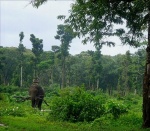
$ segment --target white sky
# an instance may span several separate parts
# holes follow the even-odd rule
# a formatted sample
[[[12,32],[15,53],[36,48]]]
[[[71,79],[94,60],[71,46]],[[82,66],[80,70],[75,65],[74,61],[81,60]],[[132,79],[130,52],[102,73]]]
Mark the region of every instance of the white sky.
[[[30,5],[26,6],[29,2],[30,0],[29,1],[25,0],[24,1],[18,0],[0,0],[0,45],[4,47],[18,47],[19,43],[19,34],[22,30],[23,31],[25,36],[23,40],[23,43],[26,48],[30,49],[32,48],[32,44],[29,39],[30,39],[30,34],[34,34],[37,38],[43,39],[43,47],[44,51],[48,51],[51,50],[51,46],[54,45],[60,45],[60,41],[55,39],[54,37],[56,34],[57,29],[57,25],[63,23],[59,20],[57,18],[58,15],[64,15],[68,16],[69,14],[69,10],[71,5],[74,1],[57,0],[49,1],[38,8],[38,9],[34,8]],[[102,49],[102,54],[107,55],[111,55],[124,54],[128,49],[132,53],[136,51],[137,49],[132,48],[128,46],[123,46],[121,45],[119,39],[116,37],[112,37],[112,41],[116,42],[116,46],[111,48],[106,46],[105,45]],[[96,50],[92,44],[83,45],[79,39],[77,38],[72,41],[70,51],[71,54],[78,54],[82,51],[92,50]]]

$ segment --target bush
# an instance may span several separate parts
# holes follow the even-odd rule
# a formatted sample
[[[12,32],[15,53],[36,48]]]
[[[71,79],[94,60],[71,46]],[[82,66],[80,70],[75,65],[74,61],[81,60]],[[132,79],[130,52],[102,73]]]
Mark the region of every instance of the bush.
[[[127,113],[128,111],[127,105],[126,107],[124,104],[121,104],[116,102],[110,101],[108,104],[108,113],[111,113],[115,119],[119,118],[121,114]]]
[[[126,96],[125,97],[124,103],[127,103],[129,105],[137,105],[138,103],[138,101],[140,98],[138,95],[130,94]]]
[[[60,96],[55,96],[57,97],[53,98],[51,107],[51,111],[49,115],[49,119],[51,117],[57,119],[65,121],[77,122],[88,121],[86,122],[92,121],[97,118],[98,118],[104,114],[104,110],[105,110],[103,105],[103,101],[101,101],[98,97],[94,97],[94,96],[88,93],[83,89],[79,88],[75,88],[71,89],[67,88],[62,90],[61,89]]]
[[[50,97],[49,98],[54,96],[58,96],[59,95],[58,92],[60,88],[60,86],[59,88],[57,84],[54,84],[49,87],[45,87],[44,89],[46,93],[46,97]]]
[[[1,86],[0,91],[0,92],[4,93],[8,93],[12,94],[20,89],[16,86]]]
[[[0,93],[0,100],[4,100],[5,99],[2,93]]]
[[[0,93],[0,101],[4,101],[4,102],[8,101],[8,95],[5,93]]]

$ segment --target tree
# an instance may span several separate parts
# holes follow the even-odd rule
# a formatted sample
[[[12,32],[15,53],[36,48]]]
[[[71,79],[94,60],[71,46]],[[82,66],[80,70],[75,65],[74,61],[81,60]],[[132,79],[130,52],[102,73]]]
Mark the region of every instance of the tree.
[[[58,55],[60,52],[60,46],[54,45],[51,47],[52,52],[51,57],[51,58],[53,62],[53,65],[51,69],[51,81],[53,85],[54,81],[54,75],[59,77],[56,78],[59,82],[60,84],[60,79],[61,79],[60,75],[56,75],[60,73],[58,73],[59,71],[58,72],[59,68],[57,68],[59,64],[58,65],[59,61],[58,63],[58,58],[55,56]],[[58,78],[59,79],[57,79],[57,78]]]
[[[72,58],[72,64],[70,68],[71,70],[70,69],[71,77],[72,85],[81,86],[82,86],[85,85],[83,86],[90,88],[91,86],[92,81],[93,83],[92,78],[91,70],[92,66],[91,57],[87,52],[81,52],[80,54],[76,55]]]
[[[85,43],[88,41],[92,41],[95,43],[102,45],[106,44],[109,45],[115,45],[115,43],[110,41],[106,41],[102,38],[104,38],[107,36],[112,36],[116,35],[116,36],[120,37],[121,40],[123,44],[127,44],[132,45],[137,47],[141,41],[143,36],[143,31],[145,31],[145,29],[148,29],[148,43],[146,51],[147,53],[146,67],[145,69],[143,85],[143,127],[147,128],[150,127],[150,100],[149,96],[150,92],[150,41],[150,0],[95,0],[76,0],[75,4],[72,5],[70,16],[66,22],[70,23],[71,26],[77,31],[78,31],[80,36],[84,36],[86,37],[83,42]],[[35,0],[31,2],[34,6],[39,7],[44,2],[48,0]],[[122,28],[113,29],[114,24],[122,24],[125,23],[128,30],[126,31]]]
[[[40,59],[40,64],[39,62],[38,67],[40,75],[40,82],[43,86],[47,86],[54,83],[54,76],[53,74],[57,72],[54,71],[55,61],[55,55],[53,51],[45,51],[41,54]]]
[[[43,51],[43,43],[42,45],[43,40],[35,37],[32,33],[30,36],[30,40],[32,43],[33,48],[32,49],[33,54],[34,52],[35,58],[33,58],[34,66],[34,77],[37,77],[37,64],[39,63],[39,59],[41,54]]]
[[[101,86],[99,86],[100,84],[100,75],[102,70],[101,59],[101,53],[100,49],[101,51],[101,46],[98,46],[97,44],[96,49],[96,50],[93,57],[94,72],[94,76],[96,81],[96,85],[97,89]]]
[[[100,52],[101,48],[101,47],[97,45],[96,47],[96,51],[88,51],[88,53],[91,57],[92,58],[91,61],[90,65],[91,65],[90,69],[89,70],[89,74],[91,80],[92,78],[92,89],[95,89],[96,86],[97,90],[100,86],[100,78],[102,69],[101,58],[102,54],[101,56],[101,50]]]
[[[21,31],[19,35],[20,39],[20,42],[18,48],[19,53],[20,65],[20,87],[22,87],[22,79],[23,65],[23,56],[24,58],[23,54],[24,50],[25,52],[25,48],[23,44],[22,45],[22,41],[24,37],[24,33],[22,32]]]
[[[115,57],[117,56],[107,56],[103,55],[102,58],[102,66],[103,68],[101,74],[101,88],[105,91],[109,91],[107,92],[111,95],[113,93],[112,91],[116,89],[118,80],[118,72],[119,68],[118,67],[119,63],[116,59]],[[122,56],[121,54],[120,56]]]
[[[123,96],[127,94],[128,94],[131,89],[131,81],[130,83],[131,79],[130,77],[131,75],[130,67],[131,61],[131,54],[128,50],[125,55],[124,54],[121,60],[120,65],[121,71],[119,72],[120,74],[119,73],[118,86],[118,92],[121,93],[119,94]]]
[[[72,28],[71,27],[67,25],[61,25],[63,24],[59,25],[58,24],[57,30],[58,28],[57,35],[56,34],[55,39],[57,39],[61,41],[60,52],[61,56],[62,68],[62,74],[61,72],[62,78],[62,87],[65,87],[66,85],[66,76],[65,78],[66,74],[66,58],[69,54],[69,50],[68,52],[70,45],[70,44],[72,41],[72,39],[76,37],[76,33],[74,33]]]
[[[24,37],[24,33],[22,32],[21,31],[19,35],[20,39],[20,42],[21,44]]]
[[[136,74],[135,79],[136,77],[135,91],[136,94],[136,91],[140,89],[142,92],[142,89],[140,88],[142,84],[142,79],[145,65],[145,61],[146,55],[145,49],[138,49],[138,50],[135,54],[135,60],[134,58],[135,62],[134,60],[136,67],[136,73],[135,71]]]
[[[11,80],[14,72],[16,68],[18,63],[17,64],[18,60],[18,57],[16,57],[18,53],[16,49],[17,48],[10,47],[12,48],[0,48],[1,55],[0,57],[0,61],[2,66],[0,70],[1,76],[1,83],[4,85],[9,85],[11,84]],[[18,74],[17,72],[16,74]]]

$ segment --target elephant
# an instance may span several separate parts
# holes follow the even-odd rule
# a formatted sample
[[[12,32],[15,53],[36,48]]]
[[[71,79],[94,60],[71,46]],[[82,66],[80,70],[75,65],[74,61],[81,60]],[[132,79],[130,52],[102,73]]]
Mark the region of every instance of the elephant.
[[[29,91],[29,95],[32,103],[32,107],[34,108],[38,107],[39,110],[41,110],[42,103],[44,98],[45,93],[43,88],[39,85],[39,83],[38,79],[34,79],[33,82],[34,83],[30,86]]]

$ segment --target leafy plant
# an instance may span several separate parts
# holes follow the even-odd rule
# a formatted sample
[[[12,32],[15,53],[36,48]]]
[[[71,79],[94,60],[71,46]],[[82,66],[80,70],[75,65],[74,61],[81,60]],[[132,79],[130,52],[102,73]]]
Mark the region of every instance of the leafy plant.
[[[112,114],[115,119],[119,118],[120,116],[121,115],[128,112],[128,110],[127,106],[123,105],[124,104],[120,104],[117,102],[110,101],[108,105],[108,112]]]
[[[88,93],[83,89],[79,88],[75,88],[71,89],[68,88],[66,89],[61,90],[60,95],[61,96],[57,96],[52,100],[51,111],[49,115],[49,117],[50,117],[61,120],[66,121],[76,122],[87,121],[92,121],[97,118],[101,117],[104,113],[105,110],[103,105],[103,101],[101,101],[98,97],[94,97],[94,96]]]
[[[3,93],[0,93],[0,101],[8,101],[8,97],[7,94]]]
[[[16,86],[1,86],[0,91],[1,92],[6,93],[10,93],[11,94],[17,91],[18,91],[19,88]]]

